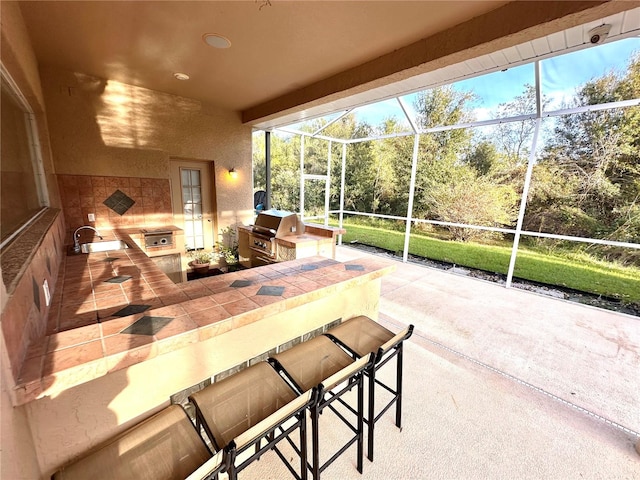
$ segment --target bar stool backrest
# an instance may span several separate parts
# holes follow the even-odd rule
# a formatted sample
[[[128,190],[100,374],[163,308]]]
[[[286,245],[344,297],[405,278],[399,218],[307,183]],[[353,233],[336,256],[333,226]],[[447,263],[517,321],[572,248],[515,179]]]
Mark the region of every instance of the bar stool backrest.
[[[414,325],[409,325],[408,327],[399,332],[386,342],[379,347],[376,353],[375,361],[377,362],[388,352],[407,339],[411,336],[413,331]]]
[[[222,449],[213,455],[210,459],[185,479],[186,480],[203,480],[216,479],[218,474],[224,472],[226,468],[225,460],[226,462],[225,452]]]
[[[237,436],[233,441],[234,447],[239,450],[253,443],[258,439],[264,437],[269,432],[297,413],[311,405],[311,400],[315,394],[314,390],[310,390],[297,397],[286,405],[246,431]]]
[[[373,362],[374,354],[370,353],[369,355],[360,358],[350,364],[321,382],[321,387],[322,391],[327,391],[331,390],[340,384],[346,381],[358,372],[365,369],[367,365]]]
[[[55,480],[111,480],[116,479],[157,480],[184,479],[210,459],[212,455],[184,410],[180,405],[171,405],[153,416],[102,444],[79,459],[61,469],[51,477]]]
[[[364,316],[359,316],[348,320],[330,330],[326,334],[331,337],[339,339],[340,343],[346,346],[359,357],[364,356],[372,352],[376,352],[380,346],[384,344],[394,337],[393,333],[378,323]]]

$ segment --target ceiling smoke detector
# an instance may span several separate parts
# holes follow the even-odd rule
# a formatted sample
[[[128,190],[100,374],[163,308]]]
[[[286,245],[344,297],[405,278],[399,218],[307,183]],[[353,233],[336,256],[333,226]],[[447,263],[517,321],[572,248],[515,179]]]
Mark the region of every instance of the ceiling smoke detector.
[[[184,81],[189,80],[190,76],[184,73],[177,72],[173,74],[176,79],[179,80]]]
[[[595,45],[603,43],[607,37],[610,31],[612,26],[609,24],[604,24],[591,29],[588,31],[589,41],[590,43]]]

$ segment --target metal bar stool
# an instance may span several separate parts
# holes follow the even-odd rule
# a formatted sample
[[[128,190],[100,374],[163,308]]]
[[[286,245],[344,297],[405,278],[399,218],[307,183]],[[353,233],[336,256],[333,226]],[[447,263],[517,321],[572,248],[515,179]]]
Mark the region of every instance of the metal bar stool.
[[[352,354],[356,358],[367,356],[372,352],[376,354],[375,359],[365,371],[368,378],[368,407],[365,422],[368,428],[368,446],[367,457],[373,462],[375,424],[382,416],[395,402],[396,408],[396,426],[401,429],[402,399],[403,347],[403,342],[411,336],[414,326],[410,325],[399,333],[395,334],[366,316],[359,316],[348,320],[329,330],[325,334]],[[376,372],[394,357],[396,357],[396,382],[395,389],[376,378]],[[376,415],[375,411],[375,388],[376,384],[391,393],[393,397]]]
[[[312,462],[309,467],[315,480],[319,480],[322,472],[353,444],[357,442],[357,470],[362,474],[363,460],[364,400],[363,387],[363,371],[373,359],[365,357],[355,361],[339,347],[326,337],[319,336],[269,358],[269,362],[287,377],[298,392],[307,391],[312,388],[317,387],[317,400],[311,405],[310,412],[312,427]],[[327,406],[355,434],[335,453],[321,466],[319,455],[319,416]],[[342,396],[353,389],[357,387],[357,408],[355,409],[347,405]],[[354,424],[332,405],[336,401],[346,406],[356,416]]]
[[[311,389],[298,396],[286,381],[266,362],[261,362],[209,386],[189,396],[196,409],[196,424],[198,428],[202,426],[216,449],[225,451],[227,456],[227,469],[230,479],[236,479],[238,473],[269,450],[274,450],[294,477],[299,480],[307,480],[307,468],[306,410],[313,403],[315,394]],[[300,457],[300,470],[299,474],[280,451],[277,444],[285,438]],[[299,430],[300,442],[299,449],[289,437],[295,430]],[[254,447],[255,453],[247,458],[240,455]]]
[[[171,405],[158,413],[100,445],[82,457],[53,474],[52,480],[102,480],[124,478],[157,480],[162,479],[168,480],[190,478],[214,478],[224,470],[223,455],[213,456],[184,410],[180,405]],[[207,472],[200,476],[195,473],[207,461]]]

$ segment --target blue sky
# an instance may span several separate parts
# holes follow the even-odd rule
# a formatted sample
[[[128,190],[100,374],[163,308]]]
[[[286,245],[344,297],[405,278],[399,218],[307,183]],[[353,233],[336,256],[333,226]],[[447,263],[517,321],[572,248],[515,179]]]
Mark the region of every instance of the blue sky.
[[[640,38],[634,37],[543,60],[541,64],[542,93],[553,101],[552,108],[561,108],[559,104],[560,99],[567,99],[583,84],[612,70],[624,72],[634,52],[640,52]],[[480,98],[477,106],[493,110],[501,103],[508,102],[523,93],[525,85],[535,83],[534,63],[508,69],[503,72],[497,72],[455,83],[455,88],[474,91]]]

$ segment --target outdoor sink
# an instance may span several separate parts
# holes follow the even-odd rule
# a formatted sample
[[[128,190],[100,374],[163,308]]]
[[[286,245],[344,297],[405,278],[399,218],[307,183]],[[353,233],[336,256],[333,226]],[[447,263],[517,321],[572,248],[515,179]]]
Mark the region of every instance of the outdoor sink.
[[[106,241],[96,242],[84,243],[80,245],[81,253],[90,253],[110,251],[126,249],[130,248],[128,244],[121,240],[115,240],[111,241]]]

